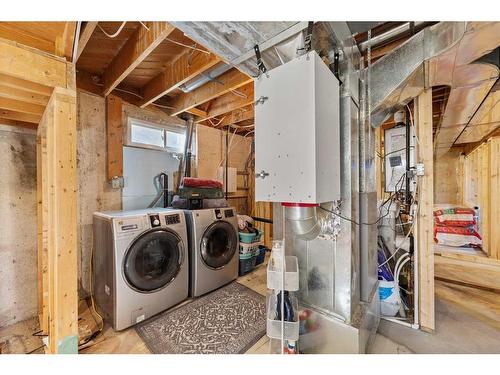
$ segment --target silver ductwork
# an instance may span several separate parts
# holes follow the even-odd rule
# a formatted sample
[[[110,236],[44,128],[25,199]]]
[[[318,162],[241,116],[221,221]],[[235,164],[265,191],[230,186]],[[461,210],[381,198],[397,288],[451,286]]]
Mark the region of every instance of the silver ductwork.
[[[373,48],[391,40],[396,38],[405,33],[410,31],[411,27],[411,22],[407,22],[376,36],[359,44],[360,51],[366,51],[370,45]],[[422,21],[418,21],[413,23],[413,27],[417,28],[427,23]]]
[[[421,93],[425,87],[429,87],[428,77],[425,73],[424,63],[440,55],[460,41],[466,30],[466,22],[442,22],[421,31],[372,65],[370,74],[371,90],[370,96],[371,104],[371,126],[378,127],[391,115]]]
[[[296,56],[296,47],[294,42],[290,43],[297,35],[302,33],[308,27],[308,22],[243,22],[172,22],[175,26],[196,42],[201,44],[225,60],[229,66],[235,66],[249,75],[254,76],[258,74],[254,49],[254,45],[259,45],[263,61],[269,70],[278,66]],[[293,54],[289,53],[274,47],[288,44],[293,50]]]
[[[188,93],[200,87],[210,81],[216,80],[220,76],[226,72],[231,69],[231,66],[223,62],[221,62],[213,67],[209,70],[207,72],[203,72],[199,75],[191,80],[180,86],[179,87],[183,92]]]
[[[298,238],[306,240],[314,240],[321,232],[322,227],[318,211],[317,206],[298,207],[285,207],[285,218],[293,232]]]

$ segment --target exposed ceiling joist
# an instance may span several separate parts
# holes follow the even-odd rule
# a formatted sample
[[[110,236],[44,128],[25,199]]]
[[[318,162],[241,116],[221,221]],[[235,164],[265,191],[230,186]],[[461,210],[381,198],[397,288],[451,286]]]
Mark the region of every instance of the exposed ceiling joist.
[[[186,111],[187,112],[196,116],[203,117],[207,116],[207,112],[197,108],[192,108]]]
[[[254,119],[254,110],[252,105],[250,105],[235,110],[233,111],[224,118],[218,126],[222,127],[226,126],[230,124],[235,124],[244,121]]]
[[[216,99],[211,102],[205,117],[200,117],[197,121],[198,123],[205,120],[215,117],[223,115],[243,107],[253,104],[254,100],[254,91],[253,82],[250,82],[245,85],[239,88],[238,88],[237,92],[229,92],[216,98]]]
[[[11,110],[16,112],[20,112],[30,114],[42,116],[45,108],[45,107],[41,105],[33,104],[18,100],[2,97],[0,97],[0,109]]]
[[[183,113],[192,108],[218,97],[252,82],[253,79],[235,68],[233,68],[219,77],[215,80],[207,83],[199,88],[189,93],[184,93],[179,95],[170,101],[169,105],[171,105],[174,109],[171,114],[176,115]]]
[[[14,120],[10,119],[0,116],[0,124],[5,125],[20,127],[34,129],[36,129],[37,125],[37,123]]]
[[[66,22],[63,29],[62,33],[56,37],[55,44],[55,54],[58,56],[65,57],[67,61],[71,61],[73,55],[73,51],[77,22]]]
[[[37,115],[25,113],[20,112],[7,109],[4,109],[0,108],[0,118],[4,118],[10,120],[25,122],[30,123],[36,124],[40,123],[41,115]]]
[[[109,95],[112,91],[131,72],[176,28],[166,22],[146,22],[147,29],[142,26],[138,27],[116,56],[107,67],[104,73],[104,95]]]
[[[74,63],[76,64],[76,63],[83,52],[86,46],[92,35],[98,24],[98,22],[96,21],[91,21],[87,22],[80,36],[78,44],[78,48]]]
[[[165,70],[150,81],[142,90],[144,99],[141,105],[141,109],[145,107],[161,97],[167,94],[213,66],[221,61],[217,56],[211,53],[209,54],[195,50],[183,54],[176,60],[167,66]]]
[[[40,94],[34,93],[18,88],[9,87],[8,85],[4,85],[0,78],[0,98],[4,98],[18,100],[20,101],[38,105],[45,106],[48,104],[49,96],[42,95]]]

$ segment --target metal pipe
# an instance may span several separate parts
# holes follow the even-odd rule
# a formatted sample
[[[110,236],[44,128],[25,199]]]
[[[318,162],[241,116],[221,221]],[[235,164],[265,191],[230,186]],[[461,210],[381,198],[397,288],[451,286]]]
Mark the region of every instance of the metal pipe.
[[[202,73],[196,77],[189,81],[179,87],[184,93],[188,93],[200,87],[210,81],[214,80],[226,72],[231,69],[231,65],[224,63],[220,63],[207,72]]]
[[[161,175],[160,175],[163,179],[163,207],[166,208],[169,206],[168,186],[168,175],[165,173],[161,173]]]
[[[317,213],[317,206],[308,206],[304,207],[298,206],[285,206],[285,219],[289,224],[294,234],[299,238],[307,240],[311,240],[317,237],[321,231],[321,225]]]
[[[191,177],[191,164],[192,146],[192,142],[194,127],[195,125],[193,116],[190,114],[186,114],[186,137],[185,142],[183,159],[184,163],[184,177]]]
[[[394,39],[400,36],[406,32],[411,31],[412,25],[413,23],[413,28],[416,28],[427,22],[421,21],[416,22],[407,22],[403,24],[376,36],[359,44],[360,51],[364,51],[368,49],[369,46],[374,47],[379,45],[390,40],[390,39]]]

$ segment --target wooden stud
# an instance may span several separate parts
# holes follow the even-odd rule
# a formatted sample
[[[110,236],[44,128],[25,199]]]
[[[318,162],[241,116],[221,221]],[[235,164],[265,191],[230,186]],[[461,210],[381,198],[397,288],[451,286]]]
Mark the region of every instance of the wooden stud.
[[[79,39],[77,52],[74,63],[77,63],[78,60],[82,54],[90,39],[92,35],[98,24],[98,22],[96,21],[88,21],[90,22],[86,22],[85,26],[81,34]]]
[[[173,62],[167,66],[165,70],[150,81],[142,90],[144,99],[139,107],[143,108],[182,85],[221,61],[216,55],[204,53],[200,51],[192,51],[183,54]]]
[[[179,95],[172,99],[168,104],[175,108],[170,115],[178,115],[192,108],[209,101],[252,82],[253,79],[235,68],[233,68],[219,77],[214,81],[209,82],[195,90],[189,93],[184,93]]]
[[[121,82],[176,28],[166,22],[147,22],[146,25],[149,30],[141,25],[137,29],[127,41],[116,56],[107,67],[104,73],[104,88],[103,92],[106,96],[110,94],[115,87]]]
[[[49,352],[54,353],[76,353],[78,345],[78,319],[77,264],[77,224],[76,181],[77,177],[76,166],[76,95],[74,91],[56,87],[39,126],[38,135],[41,140],[41,169],[42,183],[41,190],[42,202],[38,209],[42,211],[42,237],[38,239],[43,243],[42,252],[46,249],[47,268],[45,278],[42,271],[42,280],[47,281],[44,285],[42,300],[47,292],[47,316],[41,319],[43,328],[44,318],[48,318]]]
[[[107,175],[109,181],[114,178],[123,176],[123,135],[122,112],[122,99],[114,95],[109,95],[106,99],[106,113],[107,135],[107,154],[108,162]]]
[[[0,74],[6,75],[36,83],[46,86],[55,87],[66,87],[66,62],[44,54],[36,50],[0,38]]]
[[[419,206],[417,220],[418,267],[419,283],[419,321],[422,328],[426,330],[435,330],[434,272],[433,203],[433,142],[432,119],[432,89],[427,89],[416,98],[417,116],[417,133],[419,141],[418,154],[418,160],[424,164],[425,175],[420,178],[418,189],[418,198]]]
[[[491,258],[500,260],[500,231],[497,229],[500,222],[500,137],[495,137],[489,140],[490,146],[490,157],[489,161],[490,171],[489,179],[490,189],[490,195],[488,204],[490,210],[489,214],[490,216],[489,220],[490,230],[490,245],[489,254]]]
[[[211,102],[206,116],[198,118],[196,121],[198,123],[205,120],[224,115],[228,113],[236,110],[250,105],[254,103],[254,93],[253,82],[252,82],[245,85],[238,89],[238,94],[231,92],[225,94],[215,99]]]

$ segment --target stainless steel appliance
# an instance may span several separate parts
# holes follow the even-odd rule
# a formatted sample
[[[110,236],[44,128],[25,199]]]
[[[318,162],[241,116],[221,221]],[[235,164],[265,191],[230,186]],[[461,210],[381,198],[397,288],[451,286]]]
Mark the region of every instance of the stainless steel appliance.
[[[98,310],[112,325],[115,330],[122,330],[163,311],[186,299],[188,295],[189,269],[187,230],[184,212],[180,210],[172,210],[157,208],[142,210],[94,213],[93,228],[94,234],[93,277],[93,291]]]

